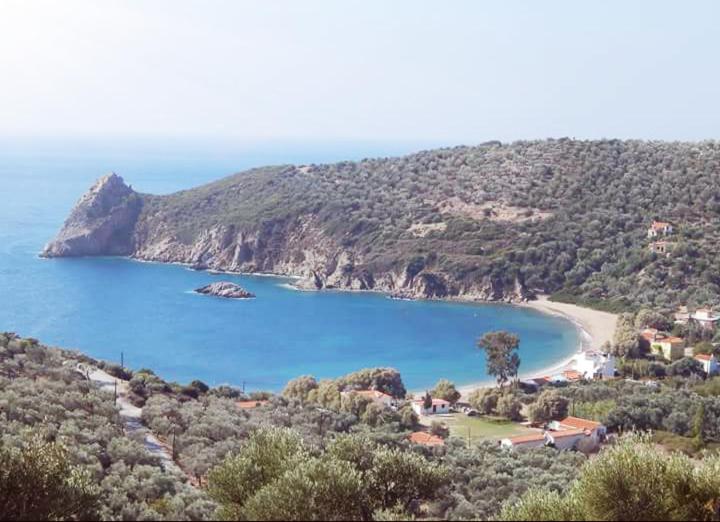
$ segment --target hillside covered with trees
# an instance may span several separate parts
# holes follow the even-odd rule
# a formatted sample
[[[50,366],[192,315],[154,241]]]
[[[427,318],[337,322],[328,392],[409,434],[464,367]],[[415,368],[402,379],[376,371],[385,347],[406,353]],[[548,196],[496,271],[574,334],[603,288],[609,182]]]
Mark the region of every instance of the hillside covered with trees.
[[[281,166],[253,169],[204,186],[166,196],[143,195],[130,190],[118,176],[106,176],[80,201],[57,239],[46,247],[45,256],[120,254],[148,260],[184,262],[198,267],[250,272],[263,271],[304,277],[304,285],[314,288],[376,289],[413,297],[458,297],[483,300],[522,300],[539,293],[554,294],[555,298],[613,310],[683,303],[694,305],[720,303],[720,143],[710,141],[698,143],[560,139],[437,149],[397,158],[383,158],[323,165]],[[654,219],[670,222],[675,227],[666,252],[652,252],[646,230]]]
[[[165,382],[148,369],[133,371],[8,333],[0,335],[0,464],[0,517],[4,519],[200,520],[223,519],[295,520],[516,519],[628,519],[641,503],[643,516],[665,519],[715,520],[718,514],[717,451],[719,442],[720,377],[704,380],[698,374],[673,374],[651,386],[638,381],[580,382],[532,393],[516,388],[484,388],[469,400],[481,413],[516,418],[523,404],[530,419],[540,423],[574,414],[601,421],[615,434],[649,430],[651,434],[619,438],[588,459],[597,449],[562,451],[549,447],[509,450],[490,440],[472,442],[446,433],[443,446],[415,444],[409,434],[421,428],[409,404],[386,409],[356,391],[372,388],[397,397],[406,394],[399,373],[389,369],[365,369],[331,381],[302,376],[288,383],[282,394],[256,393],[248,395],[226,385],[211,389],[198,380],[187,385]],[[176,465],[168,466],[150,453],[138,432],[129,431],[110,390],[102,390],[79,369],[96,366],[129,382],[129,399],[142,409],[142,423],[167,446]],[[453,384],[441,380],[431,394],[458,400]],[[673,494],[656,495],[663,484]]]

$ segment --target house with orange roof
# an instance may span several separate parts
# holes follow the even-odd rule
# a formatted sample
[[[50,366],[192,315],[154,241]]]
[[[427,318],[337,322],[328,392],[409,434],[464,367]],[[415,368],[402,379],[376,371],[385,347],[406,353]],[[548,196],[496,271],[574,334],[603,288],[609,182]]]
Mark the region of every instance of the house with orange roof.
[[[268,400],[250,400],[246,401],[236,401],[236,407],[243,410],[248,409],[253,409],[268,403]]]
[[[666,360],[673,361],[680,359],[684,356],[685,341],[682,338],[674,336],[666,336],[651,343],[651,349],[657,353],[661,354]]]
[[[669,235],[673,233],[673,227],[671,223],[658,221],[653,221],[649,228],[648,227],[647,236],[649,238],[654,238],[662,235],[663,236]]]
[[[591,437],[591,432],[584,429],[573,429],[575,430],[549,431],[540,432],[502,439],[500,442],[501,447],[512,448],[534,448],[546,446],[555,448],[559,450],[566,450],[575,449],[580,441],[587,439]]]
[[[562,372],[562,376],[570,382],[574,382],[582,380],[585,377],[579,371],[575,370],[566,370]]]
[[[665,334],[656,329],[652,328],[648,328],[643,330],[640,335],[643,340],[647,341],[648,346],[657,340],[664,338]]]
[[[420,445],[433,447],[438,446],[444,446],[445,444],[444,440],[440,437],[428,432],[418,431],[410,434],[408,438],[411,443]]]
[[[647,328],[640,333],[641,343],[649,350],[662,356],[669,361],[674,361],[683,357],[684,355],[685,342],[682,338],[670,335],[652,328]]]
[[[720,369],[720,365],[717,360],[714,354],[696,354],[693,358],[702,364],[704,370],[707,375],[712,375],[717,374]]]
[[[601,442],[605,437],[607,433],[607,430],[605,426],[598,422],[572,416],[569,416],[560,420],[554,420],[549,423],[549,429],[556,432],[563,431],[572,431],[583,430],[587,432],[589,437],[590,437],[597,442]]]

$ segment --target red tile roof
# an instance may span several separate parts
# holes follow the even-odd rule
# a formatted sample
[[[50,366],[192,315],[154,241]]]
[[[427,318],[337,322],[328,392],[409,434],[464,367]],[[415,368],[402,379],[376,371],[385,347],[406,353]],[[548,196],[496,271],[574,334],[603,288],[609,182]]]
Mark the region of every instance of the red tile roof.
[[[508,438],[508,439],[513,445],[518,444],[529,442],[544,441],[545,439],[544,433],[537,432],[539,433],[532,433],[532,434],[516,436]]]
[[[386,399],[395,400],[392,396],[383,392],[376,390],[357,390],[354,392],[361,396],[376,400],[385,398]]]
[[[412,443],[424,445],[429,446],[444,446],[445,443],[443,439],[437,436],[427,432],[414,432],[409,435],[409,439]]]
[[[265,400],[259,400],[257,401],[236,401],[236,406],[241,409],[251,409],[265,404],[269,401]]]
[[[593,430],[601,426],[601,423],[585,419],[569,416],[564,419],[558,421],[560,425],[565,426],[572,428],[576,430]]]
[[[695,359],[704,361],[708,361],[712,360],[713,356],[712,355],[704,354],[698,354],[694,356]]]
[[[651,228],[655,229],[656,230],[663,229],[667,228],[671,226],[670,223],[666,222],[653,221]]]
[[[575,370],[565,370],[567,371],[563,371],[562,375],[567,379],[570,381],[574,381],[581,380],[584,376],[579,372]]]
[[[672,343],[681,342],[685,341],[682,338],[673,336],[669,336],[659,340],[659,342],[668,342]]]

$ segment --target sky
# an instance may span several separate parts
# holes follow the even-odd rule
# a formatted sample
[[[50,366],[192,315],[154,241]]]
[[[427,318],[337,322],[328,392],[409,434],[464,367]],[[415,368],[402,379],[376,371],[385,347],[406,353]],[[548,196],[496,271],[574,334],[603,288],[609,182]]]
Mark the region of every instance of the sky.
[[[601,2],[538,1],[308,0],[298,1],[150,0],[0,0],[0,136],[200,136],[251,140],[260,139],[410,141],[452,144],[554,137],[695,140],[720,138],[720,30],[720,2],[605,1]]]

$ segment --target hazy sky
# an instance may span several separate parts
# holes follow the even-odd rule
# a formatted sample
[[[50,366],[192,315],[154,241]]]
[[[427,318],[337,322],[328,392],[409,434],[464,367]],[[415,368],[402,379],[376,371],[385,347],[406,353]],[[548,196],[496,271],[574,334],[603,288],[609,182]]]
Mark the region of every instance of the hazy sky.
[[[555,136],[685,139],[720,138],[720,2],[436,1],[363,0],[221,1],[0,0],[0,135],[201,135],[240,138],[396,140],[442,141],[449,144]]]

